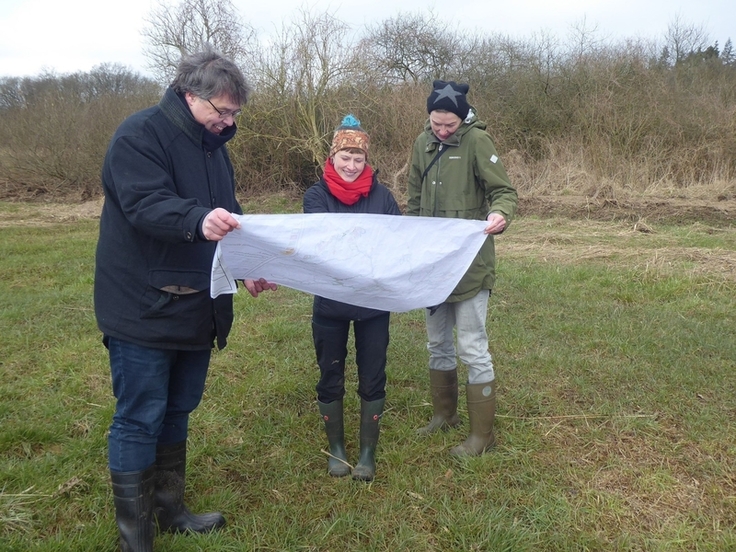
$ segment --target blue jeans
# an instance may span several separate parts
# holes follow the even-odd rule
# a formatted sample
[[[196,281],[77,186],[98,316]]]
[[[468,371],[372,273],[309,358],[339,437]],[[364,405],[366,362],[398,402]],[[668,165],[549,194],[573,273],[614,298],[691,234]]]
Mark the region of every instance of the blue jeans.
[[[495,378],[492,359],[489,349],[486,328],[486,316],[490,290],[481,290],[477,295],[464,301],[449,303],[442,303],[432,315],[427,309],[425,317],[428,339],[427,349],[430,355],[429,366],[431,370],[449,371],[457,368],[456,355],[468,367],[468,384],[492,382]],[[457,336],[457,350],[454,343],[454,331]]]
[[[145,347],[115,338],[106,338],[110,361],[113,392],[117,400],[116,407],[108,437],[110,470],[118,472],[141,471],[155,463],[157,445],[178,443],[187,439],[189,414],[199,405],[202,396],[212,350],[170,350]]]

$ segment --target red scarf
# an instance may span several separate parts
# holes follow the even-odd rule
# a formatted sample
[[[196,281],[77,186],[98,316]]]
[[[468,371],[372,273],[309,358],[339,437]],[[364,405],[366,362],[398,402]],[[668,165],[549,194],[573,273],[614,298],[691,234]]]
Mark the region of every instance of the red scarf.
[[[367,164],[362,172],[354,182],[346,182],[336,171],[332,162],[329,158],[325,164],[323,177],[327,185],[329,190],[338,200],[347,205],[353,205],[362,197],[368,196],[373,182],[373,169]]]

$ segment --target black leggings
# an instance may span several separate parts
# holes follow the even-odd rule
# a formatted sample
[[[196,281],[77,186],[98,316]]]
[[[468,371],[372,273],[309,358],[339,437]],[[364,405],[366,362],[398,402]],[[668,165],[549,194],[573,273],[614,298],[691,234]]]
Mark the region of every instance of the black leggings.
[[[356,362],[358,369],[358,395],[366,401],[374,401],[385,397],[387,350],[389,343],[389,328],[390,312],[369,319],[352,321],[355,336]],[[314,315],[312,321],[313,338],[317,360],[321,375],[316,387],[319,402],[328,403],[342,399],[345,393],[345,363],[347,355],[347,346],[351,320],[338,320]]]

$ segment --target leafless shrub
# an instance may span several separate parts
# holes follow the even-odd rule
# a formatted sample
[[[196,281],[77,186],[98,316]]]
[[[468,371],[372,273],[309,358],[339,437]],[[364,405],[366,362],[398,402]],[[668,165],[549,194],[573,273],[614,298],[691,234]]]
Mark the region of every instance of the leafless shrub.
[[[66,75],[45,74],[36,79],[28,78],[16,83],[16,103],[11,107],[4,108],[0,123],[0,170],[4,177],[6,189],[3,194],[19,197],[32,197],[45,194],[83,199],[98,193],[100,171],[106,147],[115,129],[128,114],[156,102],[161,92],[156,84],[120,66],[105,65],[94,68],[91,72]]]
[[[469,82],[469,101],[486,124],[513,181],[523,194],[573,194],[618,201],[632,194],[734,198],[736,186],[736,67],[730,39],[721,54],[700,29],[675,19],[662,41],[635,39],[612,42],[582,21],[564,38],[541,32],[525,40],[495,34],[483,35],[440,26],[434,14],[401,14],[358,32],[329,13],[303,11],[257,48],[251,48],[252,29],[241,25],[229,0],[186,0],[176,5],[161,4],[151,17],[148,37],[162,69],[174,66],[182,53],[207,40],[242,64],[254,86],[254,94],[238,122],[239,132],[229,146],[240,191],[262,193],[303,189],[318,178],[335,127],[346,113],[355,114],[372,137],[371,163],[402,200],[410,150],[427,117],[425,100],[433,77]],[[0,184],[13,193],[40,193],[74,189],[80,197],[99,189],[99,169],[109,137],[125,115],[157,102],[161,90],[151,81],[134,76],[117,66],[102,66],[89,74],[0,78]]]
[[[394,17],[367,28],[360,43],[361,60],[364,65],[364,72],[380,83],[391,85],[409,83],[430,82],[434,79],[445,78],[454,74],[461,75],[463,69],[470,65],[469,60],[478,39],[457,29],[449,29],[431,9],[426,15],[419,13],[400,13]]]
[[[317,15],[302,9],[291,26],[284,26],[281,30],[262,51],[256,60],[255,95],[252,103],[241,118],[241,129],[233,146],[239,175],[254,175],[239,179],[242,189],[251,189],[250,181],[258,189],[277,187],[284,182],[295,182],[299,185],[311,184],[316,178],[327,153],[333,130],[348,107],[339,105],[339,99],[351,81],[350,76],[353,71],[351,48],[347,25],[327,13]]]
[[[242,22],[236,9],[230,0],[181,0],[178,4],[168,3],[164,0],[159,0],[158,4],[150,13],[146,19],[147,25],[142,32],[146,42],[144,53],[150,61],[150,67],[161,83],[168,83],[172,81],[181,57],[186,54],[198,51],[204,44],[209,44],[229,58],[244,67],[249,66],[251,47],[257,35],[252,27]]]

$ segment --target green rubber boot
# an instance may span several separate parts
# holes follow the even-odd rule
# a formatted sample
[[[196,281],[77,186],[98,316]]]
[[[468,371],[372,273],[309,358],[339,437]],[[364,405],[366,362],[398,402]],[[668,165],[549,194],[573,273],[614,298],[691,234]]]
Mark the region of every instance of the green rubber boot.
[[[361,399],[360,447],[360,454],[359,461],[352,472],[352,478],[356,480],[371,481],[374,479],[376,471],[375,456],[375,450],[378,442],[380,430],[380,421],[383,411],[385,399],[381,399],[369,402]]]
[[[324,422],[325,430],[328,440],[330,456],[328,460],[328,472],[331,477],[343,477],[349,475],[350,471],[350,467],[347,461],[344,439],[343,402],[342,400],[325,403],[317,400],[321,417]]]
[[[433,408],[433,417],[427,426],[420,428],[417,432],[425,435],[455,427],[460,424],[460,419],[457,414],[458,396],[458,386],[457,369],[449,371],[429,370],[430,386]]]
[[[466,389],[467,403],[470,426],[470,433],[465,442],[451,449],[450,453],[454,456],[460,457],[465,456],[479,456],[495,445],[495,436],[493,430],[495,415],[496,404],[495,381],[485,383],[475,384],[467,384]]]
[[[223,527],[226,522],[224,517],[218,512],[195,514],[189,511],[184,502],[186,454],[186,440],[179,443],[157,446],[154,501],[154,511],[160,532],[189,532],[206,533]]]

